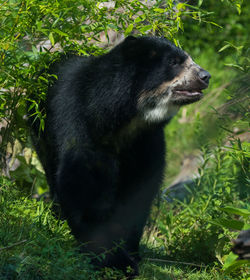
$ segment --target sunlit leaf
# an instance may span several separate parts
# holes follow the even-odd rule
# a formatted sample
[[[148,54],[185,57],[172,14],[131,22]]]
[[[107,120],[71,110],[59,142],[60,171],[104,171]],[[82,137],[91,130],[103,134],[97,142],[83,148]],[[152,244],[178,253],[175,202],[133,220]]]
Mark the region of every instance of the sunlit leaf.
[[[228,44],[226,45],[225,45],[217,52],[221,52],[230,47],[230,45]]]
[[[132,24],[131,24],[126,28],[125,33],[126,36],[131,33],[131,32],[133,29],[134,25]]]
[[[55,42],[54,37],[52,32],[50,32],[49,37],[50,43],[51,41],[52,46],[54,46]]]
[[[221,208],[219,209],[225,212],[241,216],[248,217],[250,216],[250,211],[249,211],[246,209],[242,209],[228,206],[227,207]]]

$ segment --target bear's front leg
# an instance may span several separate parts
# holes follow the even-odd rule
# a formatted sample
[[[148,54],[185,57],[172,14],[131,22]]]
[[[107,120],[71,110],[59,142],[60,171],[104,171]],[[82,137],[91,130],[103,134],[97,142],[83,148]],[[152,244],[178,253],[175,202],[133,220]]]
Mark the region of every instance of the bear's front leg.
[[[133,274],[137,274],[137,264],[129,257],[128,253],[124,250],[127,236],[127,232],[123,224],[119,224],[119,220],[112,218],[116,212],[117,201],[116,203],[116,189],[118,182],[118,166],[115,158],[109,155],[100,152],[84,151],[73,151],[69,151],[61,158],[58,169],[55,190],[61,209],[63,216],[66,218],[74,236],[83,244],[82,249],[86,252],[90,252],[94,253],[93,262],[101,267],[105,266],[118,268],[126,272],[128,265],[134,270]],[[104,252],[105,259],[100,258]]]

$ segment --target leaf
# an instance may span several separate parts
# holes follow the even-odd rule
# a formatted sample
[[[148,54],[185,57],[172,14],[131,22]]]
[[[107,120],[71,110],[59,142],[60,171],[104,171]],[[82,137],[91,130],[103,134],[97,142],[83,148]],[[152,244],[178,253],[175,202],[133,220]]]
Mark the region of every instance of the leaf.
[[[225,45],[217,52],[221,52],[230,47],[230,45],[228,44]]]
[[[166,11],[164,9],[160,8],[155,8],[154,11],[160,13],[164,13]]]
[[[183,24],[180,17],[177,17],[176,21],[177,23],[177,29],[182,29],[180,30],[184,31]]]
[[[250,261],[248,260],[237,260],[238,256],[234,254],[231,252],[227,257],[223,266],[223,271],[224,269],[225,273],[230,273],[235,270],[241,267],[246,264],[250,264]]]
[[[142,15],[137,17],[134,21],[136,23],[140,22],[144,20],[145,20],[146,16],[144,14]]]
[[[186,4],[184,3],[178,3],[176,7],[179,12],[182,8],[183,9],[185,10],[185,8]]]
[[[234,4],[236,5],[236,9],[237,9],[239,16],[241,13],[241,4]]]
[[[239,65],[234,64],[230,63],[231,64],[225,64],[225,66],[234,67],[239,69],[243,71],[244,71],[244,68]]]
[[[221,219],[217,219],[210,221],[210,223],[220,226],[224,228],[224,227],[228,229],[242,230],[243,226],[244,226],[244,222],[240,221],[233,220],[229,220],[224,218],[219,218]]]
[[[245,224],[242,230],[250,230],[250,224]]]
[[[141,32],[144,33],[149,30],[152,29],[152,25],[147,25],[141,28],[140,29]]]
[[[44,78],[43,76],[39,76],[39,79],[45,81],[47,83],[48,83],[48,79]]]
[[[132,32],[130,31],[132,31],[134,26],[132,25],[134,24],[131,24],[126,28],[125,33],[126,36]]]
[[[32,45],[32,50],[35,55],[39,54],[38,53],[38,51],[36,47]]]
[[[249,217],[250,216],[250,212],[246,209],[242,209],[228,206],[226,207],[221,208],[219,209],[227,213],[233,214],[245,217]]]
[[[204,20],[205,23],[211,24],[222,29],[224,28],[220,25],[214,22],[208,21],[206,21]]]
[[[41,119],[40,122],[39,130],[44,131],[45,123],[44,119]]]
[[[64,32],[60,31],[62,30],[57,29],[53,29],[53,31],[61,36],[68,37],[68,34]]]
[[[224,265],[223,266],[224,270],[225,269],[230,266],[230,263],[231,265],[233,261],[234,262],[238,257],[238,256],[231,252],[227,255]]]
[[[50,43],[51,41],[52,46],[54,46],[55,42],[53,35],[52,31],[51,33],[50,31],[49,37]]]

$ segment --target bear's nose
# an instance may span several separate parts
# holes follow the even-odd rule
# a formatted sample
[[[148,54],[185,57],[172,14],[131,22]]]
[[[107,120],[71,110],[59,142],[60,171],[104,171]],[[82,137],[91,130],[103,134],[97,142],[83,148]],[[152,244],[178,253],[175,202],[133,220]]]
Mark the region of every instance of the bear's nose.
[[[199,71],[198,74],[199,77],[204,83],[209,84],[209,80],[211,77],[210,73],[205,70],[203,70],[203,69]]]

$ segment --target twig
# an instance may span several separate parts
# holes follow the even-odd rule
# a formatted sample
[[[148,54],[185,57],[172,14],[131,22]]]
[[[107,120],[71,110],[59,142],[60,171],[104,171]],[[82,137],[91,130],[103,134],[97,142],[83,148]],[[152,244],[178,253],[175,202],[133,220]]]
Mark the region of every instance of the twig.
[[[145,260],[153,262],[157,262],[168,263],[172,263],[185,265],[194,266],[202,268],[206,267],[204,265],[194,264],[195,263],[182,262],[167,260],[160,259],[150,258],[146,258]]]
[[[29,240],[22,240],[22,241],[14,243],[11,245],[1,248],[0,247],[0,251],[11,249],[12,247],[20,245],[28,241]]]

